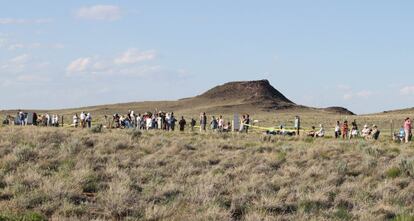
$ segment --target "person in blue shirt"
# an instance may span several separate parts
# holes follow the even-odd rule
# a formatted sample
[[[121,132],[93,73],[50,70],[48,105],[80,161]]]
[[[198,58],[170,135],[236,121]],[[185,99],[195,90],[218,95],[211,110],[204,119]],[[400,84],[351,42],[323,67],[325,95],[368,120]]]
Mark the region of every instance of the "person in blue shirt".
[[[405,133],[404,126],[400,126],[402,127],[400,128],[398,137],[401,142],[404,141],[405,137]]]

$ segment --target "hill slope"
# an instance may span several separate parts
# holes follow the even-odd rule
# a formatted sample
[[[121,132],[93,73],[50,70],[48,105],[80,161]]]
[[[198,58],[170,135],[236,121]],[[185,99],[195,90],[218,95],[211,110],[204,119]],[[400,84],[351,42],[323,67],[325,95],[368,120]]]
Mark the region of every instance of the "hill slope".
[[[123,113],[129,110],[133,110],[137,112],[144,112],[148,111],[161,110],[195,114],[200,112],[221,113],[231,113],[238,112],[257,113],[290,109],[289,110],[311,111],[336,114],[353,115],[353,113],[346,109],[341,107],[321,108],[313,108],[297,105],[272,86],[268,80],[259,80],[257,81],[246,81],[230,82],[213,88],[200,95],[175,101],[154,101],[136,102],[95,106],[81,108],[61,110],[57,111],[61,114],[67,114],[84,110],[96,114],[112,114],[116,112]]]

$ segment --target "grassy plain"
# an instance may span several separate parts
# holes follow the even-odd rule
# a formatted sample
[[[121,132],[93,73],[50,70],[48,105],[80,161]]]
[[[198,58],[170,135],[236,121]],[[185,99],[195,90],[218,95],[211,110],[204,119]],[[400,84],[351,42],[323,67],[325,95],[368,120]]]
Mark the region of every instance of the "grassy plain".
[[[0,132],[0,220],[229,220],[414,220],[414,144],[395,144],[384,136],[380,141],[319,139],[308,138],[268,137],[258,133],[245,134],[233,133],[228,134],[191,132],[173,132],[122,130],[106,130],[96,134],[90,130],[69,128],[1,127]],[[302,113],[305,127],[321,122],[329,126],[342,116]],[[390,120],[390,116],[356,116],[357,121],[377,124],[384,128]],[[289,122],[294,114],[264,114],[254,118],[269,122],[276,116],[280,121]],[[274,119],[272,125],[279,123]]]

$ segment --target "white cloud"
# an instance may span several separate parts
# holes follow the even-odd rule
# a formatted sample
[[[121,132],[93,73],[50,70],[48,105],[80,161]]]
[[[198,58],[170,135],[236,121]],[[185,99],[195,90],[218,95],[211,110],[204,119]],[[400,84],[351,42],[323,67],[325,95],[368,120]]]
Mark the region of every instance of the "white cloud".
[[[20,82],[50,82],[51,80],[50,78],[43,76],[36,75],[30,74],[32,75],[22,75],[18,76],[16,80]]]
[[[76,15],[77,18],[89,20],[104,20],[113,21],[117,20],[121,18],[121,10],[118,6],[110,5],[93,5],[95,6],[83,7],[77,10]]]
[[[355,96],[351,93],[347,93],[343,95],[344,100],[349,100],[353,98]]]
[[[10,18],[0,18],[0,25],[8,25],[25,24],[42,24],[49,23],[53,22],[53,20],[48,18],[32,19],[11,18]]]
[[[131,48],[129,49],[118,57],[114,59],[114,63],[117,64],[133,64],[141,62],[146,61],[152,60],[156,58],[156,51],[154,50],[140,51],[134,48]]]
[[[403,95],[414,95],[414,86],[406,86],[400,89],[400,94]]]
[[[8,46],[8,50],[12,50],[21,49],[25,47],[24,45],[20,43],[15,43],[17,44],[12,44]]]
[[[351,87],[347,85],[339,84],[341,85],[337,85],[337,88],[340,90],[347,91],[351,90]]]
[[[35,57],[33,57],[29,54],[21,54],[21,55],[11,58],[5,61],[0,63],[0,70],[2,73],[9,74],[29,73],[33,74],[33,73],[41,71],[43,72],[50,64],[50,62],[38,59]]]
[[[88,57],[83,57],[85,58],[79,58],[71,62],[67,67],[67,72],[71,74],[71,73],[84,72],[90,67],[92,58]]]
[[[355,92],[349,91],[343,95],[343,99],[346,100],[350,100],[356,98],[360,98],[365,99],[369,98],[375,94],[374,92],[367,90],[361,90],[363,91]]]
[[[32,43],[25,43],[17,41],[10,37],[7,38],[0,35],[0,48],[4,48],[10,51],[13,51],[25,49],[41,49],[39,48],[46,49],[61,49],[65,48],[65,45],[61,43],[44,44],[36,42]]]
[[[92,75],[105,77],[106,76],[117,76],[147,78],[151,78],[151,79],[168,77],[177,78],[185,78],[191,75],[186,69],[167,69],[158,64],[150,64],[143,62],[155,59],[156,55],[155,50],[140,51],[133,49],[128,49],[118,57],[109,57],[103,58],[99,56],[82,57],[72,61],[67,67],[66,71],[69,76],[76,74],[85,74],[84,77]]]
[[[35,68],[38,69],[43,69],[48,67],[52,64],[51,63],[47,61],[42,61],[44,62],[40,62],[36,64],[35,63]]]
[[[117,70],[116,73],[119,74],[126,76],[144,77],[148,77],[153,75],[157,75],[164,70],[163,69],[160,65],[143,65],[141,66],[137,66],[133,67],[123,68]]]
[[[8,41],[8,39],[6,38],[0,38],[0,48],[5,47],[7,45]]]
[[[22,54],[22,55],[15,57],[9,60],[11,63],[18,64],[23,64],[27,62],[30,58],[30,55],[26,54]]]
[[[356,93],[356,96],[362,98],[367,98],[371,97],[374,93],[372,91],[366,90],[362,90],[364,91],[360,91]]]
[[[64,49],[65,47],[65,45],[61,43],[55,43],[57,44],[53,44],[51,47],[51,48],[56,49]]]

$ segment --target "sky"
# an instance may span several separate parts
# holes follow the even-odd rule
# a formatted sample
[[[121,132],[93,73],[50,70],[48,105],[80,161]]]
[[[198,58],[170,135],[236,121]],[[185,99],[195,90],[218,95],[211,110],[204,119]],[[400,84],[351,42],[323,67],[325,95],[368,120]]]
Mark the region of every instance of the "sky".
[[[103,1],[75,0],[67,1],[45,0],[28,1],[18,0],[0,0],[0,109],[50,109],[147,100],[172,100],[197,95],[217,85],[232,81],[268,79],[272,85],[295,103],[316,107],[343,106],[359,114],[371,113],[414,106],[414,1],[356,0],[297,0],[221,1],[217,0],[201,1],[184,0],[166,1],[155,0],[149,1],[133,0]]]

